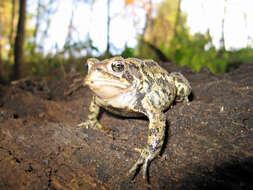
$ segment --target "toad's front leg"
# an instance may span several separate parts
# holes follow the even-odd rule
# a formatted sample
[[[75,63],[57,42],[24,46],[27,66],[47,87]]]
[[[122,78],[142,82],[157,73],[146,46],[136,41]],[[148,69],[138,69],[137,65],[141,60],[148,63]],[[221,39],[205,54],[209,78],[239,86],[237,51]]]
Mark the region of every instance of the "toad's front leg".
[[[98,118],[99,113],[100,109],[99,105],[97,104],[95,100],[95,96],[93,96],[88,110],[89,111],[88,114],[88,119],[84,122],[79,124],[78,126],[80,127],[84,126],[88,128],[91,127],[89,128],[99,129],[103,129],[102,125],[99,123]]]
[[[148,180],[148,175],[147,171],[150,163],[156,156],[158,156],[161,150],[164,140],[165,135],[166,119],[165,114],[161,112],[150,112],[147,114],[149,118],[149,125],[148,140],[147,147],[139,151],[141,152],[140,157],[129,171],[129,173],[133,173],[132,172],[137,170],[139,168],[138,167],[142,166],[143,174],[143,178],[147,178]]]

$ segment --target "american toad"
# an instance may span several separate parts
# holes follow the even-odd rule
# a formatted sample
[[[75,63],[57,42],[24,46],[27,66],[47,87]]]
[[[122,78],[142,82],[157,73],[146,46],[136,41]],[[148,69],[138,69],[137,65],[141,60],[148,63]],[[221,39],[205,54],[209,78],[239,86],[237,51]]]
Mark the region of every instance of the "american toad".
[[[140,155],[137,161],[129,171],[129,173],[136,171],[139,166],[143,166],[143,177],[147,178],[147,169],[151,161],[160,153],[164,140],[165,135],[166,117],[163,111],[169,108],[174,100],[180,101],[184,100],[188,100],[188,96],[191,92],[191,87],[188,81],[181,73],[175,72],[170,74],[153,60],[142,60],[135,58],[124,59],[121,57],[116,57],[100,61],[94,58],[88,59],[88,72],[84,83],[93,91],[94,95],[90,104],[88,118],[86,122],[80,124],[79,126],[91,127],[97,129],[103,129],[97,118],[99,113],[100,107],[117,114],[124,116],[136,116],[143,114],[147,116],[149,120],[148,139],[147,146],[143,149],[139,149]]]

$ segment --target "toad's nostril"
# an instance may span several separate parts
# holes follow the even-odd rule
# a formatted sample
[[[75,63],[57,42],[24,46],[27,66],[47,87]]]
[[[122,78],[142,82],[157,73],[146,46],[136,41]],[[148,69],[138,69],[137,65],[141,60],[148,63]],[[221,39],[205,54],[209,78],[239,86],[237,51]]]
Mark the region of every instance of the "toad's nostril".
[[[100,67],[96,68],[98,71],[102,71],[103,69]]]

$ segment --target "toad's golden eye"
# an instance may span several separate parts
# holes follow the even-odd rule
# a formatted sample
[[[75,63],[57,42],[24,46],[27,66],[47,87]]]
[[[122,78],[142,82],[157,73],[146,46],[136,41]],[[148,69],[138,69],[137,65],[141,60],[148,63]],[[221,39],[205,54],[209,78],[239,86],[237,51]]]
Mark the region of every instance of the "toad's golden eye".
[[[115,72],[120,72],[124,71],[124,64],[122,62],[118,61],[114,62],[111,64],[112,71],[113,70]]]

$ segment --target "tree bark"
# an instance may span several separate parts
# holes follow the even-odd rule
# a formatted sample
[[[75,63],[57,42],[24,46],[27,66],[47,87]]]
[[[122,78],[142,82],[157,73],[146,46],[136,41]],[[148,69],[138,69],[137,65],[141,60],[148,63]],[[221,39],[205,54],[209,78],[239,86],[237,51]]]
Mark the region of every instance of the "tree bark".
[[[21,73],[22,72],[21,68],[23,64],[23,48],[25,36],[25,29],[26,11],[26,0],[19,0],[19,17],[18,21],[17,32],[15,40],[14,49],[14,64],[13,71],[11,79],[14,80],[18,79],[22,76]]]

